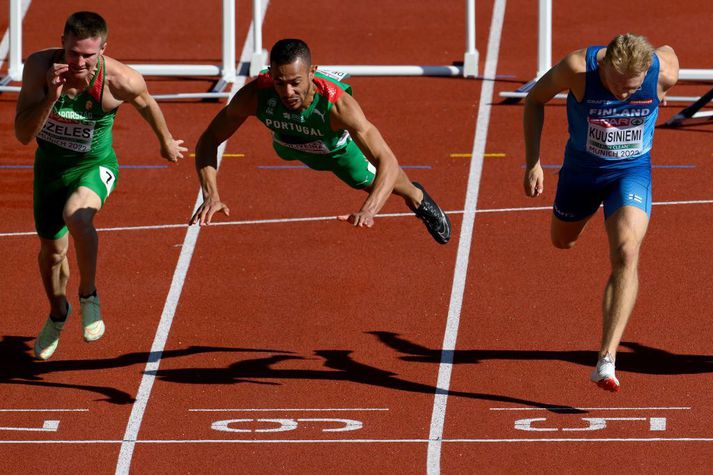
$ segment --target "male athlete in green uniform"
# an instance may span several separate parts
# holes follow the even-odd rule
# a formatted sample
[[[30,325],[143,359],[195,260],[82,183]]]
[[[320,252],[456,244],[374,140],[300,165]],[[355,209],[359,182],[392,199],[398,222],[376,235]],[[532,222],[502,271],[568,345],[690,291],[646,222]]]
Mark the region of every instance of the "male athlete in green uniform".
[[[66,294],[69,269],[67,258],[68,242],[67,230],[73,236],[80,275],[79,298],[85,341],[95,341],[103,336],[105,329],[95,285],[98,245],[97,234],[93,224],[94,217],[116,185],[118,174],[117,158],[112,147],[112,127],[118,106],[123,102],[131,103],[150,125],[159,140],[162,157],[175,163],[187,149],[171,136],[159,107],[149,93],[142,77],[138,72],[111,58],[103,56],[108,32],[104,18],[93,12],[77,12],[68,17],[61,40],[62,48],[45,49],[30,55],[24,67],[22,88],[18,99],[15,121],[16,139],[27,145],[36,137],[38,147],[35,155],[34,176],[34,212],[36,229],[40,239],[39,268],[50,305],[50,315],[36,340],[34,348],[36,357],[45,360],[51,357],[57,346],[60,333],[71,310]]]
[[[451,228],[449,219],[418,183],[411,183],[376,127],[367,120],[357,102],[351,95],[351,87],[341,82],[342,76],[317,70],[312,64],[309,48],[303,41],[295,39],[282,39],[274,45],[270,54],[270,70],[240,89],[228,105],[218,113],[200,139],[196,151],[196,165],[202,189],[204,200],[190,220],[190,224],[210,224],[213,214],[219,211],[228,216],[230,210],[220,199],[217,187],[217,147],[237,130],[249,116],[257,116],[273,133],[273,146],[278,155],[285,160],[298,160],[315,170],[330,170],[339,178],[353,188],[367,191],[368,197],[359,211],[338,218],[360,227],[372,227],[375,216],[383,206],[392,191],[405,199],[406,203],[425,224],[428,230],[437,242],[444,244],[450,240]]]

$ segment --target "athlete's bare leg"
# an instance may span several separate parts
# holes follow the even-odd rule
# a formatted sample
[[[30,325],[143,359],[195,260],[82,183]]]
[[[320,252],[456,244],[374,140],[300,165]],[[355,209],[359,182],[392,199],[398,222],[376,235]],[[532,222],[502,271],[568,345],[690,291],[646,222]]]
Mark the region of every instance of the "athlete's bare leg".
[[[98,236],[93,224],[93,218],[101,207],[101,200],[95,192],[85,187],[79,187],[68,199],[63,212],[65,222],[74,241],[74,245],[77,257],[77,261],[80,274],[79,295],[90,295],[97,289],[95,284],[98,248]]]
[[[551,223],[551,240],[554,246],[560,249],[571,249],[574,245],[585,228],[591,216],[579,221],[564,221],[553,215]]]
[[[406,174],[402,169],[399,169],[399,173],[394,186],[393,193],[404,198],[406,204],[415,209],[419,207],[423,198],[423,192],[412,184],[412,183]]]
[[[393,193],[402,197],[408,206],[414,208],[418,208],[420,205],[423,198],[423,192],[412,183],[406,174],[403,169],[399,168],[399,174],[394,184]],[[373,184],[368,187],[364,188],[364,191],[371,192]]]
[[[609,240],[611,265],[612,270],[604,292],[603,305],[603,331],[599,357],[609,354],[615,361],[617,349],[636,300],[638,289],[638,266],[640,247],[647,230],[649,219],[647,214],[641,209],[631,206],[624,206],[611,215],[606,221],[606,228]]]
[[[67,258],[68,242],[68,236],[67,234],[56,240],[40,238],[40,251],[38,255],[38,260],[39,268],[44,288],[50,304],[50,314],[56,317],[62,317],[66,314],[67,308],[67,303],[66,290],[70,272]]]

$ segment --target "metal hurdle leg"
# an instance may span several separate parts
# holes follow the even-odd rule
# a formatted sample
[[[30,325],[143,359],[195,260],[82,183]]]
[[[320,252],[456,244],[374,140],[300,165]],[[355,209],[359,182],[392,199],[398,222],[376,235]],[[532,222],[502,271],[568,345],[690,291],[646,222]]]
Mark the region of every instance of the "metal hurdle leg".
[[[129,66],[148,76],[205,76],[218,78],[216,85],[207,92],[154,95],[154,99],[217,98],[228,97],[229,93],[223,91],[227,85],[235,81],[236,73],[235,29],[236,15],[235,0],[222,0],[222,64],[218,65],[210,64],[197,65],[181,64],[170,65],[160,64],[129,64]],[[23,66],[21,54],[22,44],[22,20],[29,6],[29,0],[10,0],[9,41],[6,46],[9,50],[8,76],[0,78],[0,91],[19,92],[20,87],[6,85],[14,81],[21,81]]]
[[[700,110],[713,99],[713,88],[692,104],[670,118],[665,125],[668,127],[678,127],[706,123],[713,121],[713,111],[707,111],[701,112]]]

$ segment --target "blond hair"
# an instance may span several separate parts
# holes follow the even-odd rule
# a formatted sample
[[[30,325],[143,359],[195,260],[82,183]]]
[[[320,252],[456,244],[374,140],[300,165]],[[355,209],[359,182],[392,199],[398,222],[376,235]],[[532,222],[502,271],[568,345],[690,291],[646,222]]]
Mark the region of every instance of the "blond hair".
[[[653,47],[645,37],[629,33],[617,36],[607,45],[604,61],[613,67],[619,74],[626,75],[638,75],[648,70],[651,64],[654,51]]]

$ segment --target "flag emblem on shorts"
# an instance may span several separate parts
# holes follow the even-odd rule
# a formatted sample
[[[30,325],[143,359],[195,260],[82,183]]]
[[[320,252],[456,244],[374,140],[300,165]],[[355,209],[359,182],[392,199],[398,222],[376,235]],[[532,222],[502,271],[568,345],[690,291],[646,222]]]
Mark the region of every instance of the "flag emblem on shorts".
[[[629,193],[628,195],[628,199],[637,203],[643,203],[643,198],[640,196],[634,193]]]

